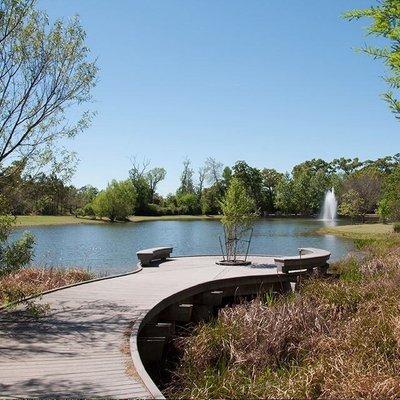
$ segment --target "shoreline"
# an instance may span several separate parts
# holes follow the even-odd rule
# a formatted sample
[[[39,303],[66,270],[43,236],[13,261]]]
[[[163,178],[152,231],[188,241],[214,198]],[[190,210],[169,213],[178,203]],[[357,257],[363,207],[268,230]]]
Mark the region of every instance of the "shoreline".
[[[43,215],[35,216],[25,215],[23,216],[17,216],[15,228],[31,227],[36,226],[57,226],[68,225],[91,224],[111,224],[108,220],[104,219],[70,216],[41,216]],[[112,224],[136,223],[140,222],[163,221],[181,221],[204,220],[212,221],[213,220],[217,221],[221,219],[221,216],[217,215],[178,215],[172,216],[130,216],[127,221],[116,221]]]

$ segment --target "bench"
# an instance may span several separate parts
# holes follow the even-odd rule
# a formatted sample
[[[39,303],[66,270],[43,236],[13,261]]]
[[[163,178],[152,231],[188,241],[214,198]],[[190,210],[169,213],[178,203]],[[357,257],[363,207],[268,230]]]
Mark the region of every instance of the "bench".
[[[137,252],[137,256],[139,260],[141,265],[145,267],[152,266],[152,262],[158,260],[159,260],[163,261],[170,257],[171,254],[173,250],[173,247],[155,247],[157,248],[153,248],[141,250]]]
[[[327,267],[327,263],[331,255],[329,251],[313,248],[299,248],[299,256],[277,257],[274,260],[277,266],[278,272],[286,273],[290,273],[292,271],[306,270],[310,270],[316,268],[322,269]]]

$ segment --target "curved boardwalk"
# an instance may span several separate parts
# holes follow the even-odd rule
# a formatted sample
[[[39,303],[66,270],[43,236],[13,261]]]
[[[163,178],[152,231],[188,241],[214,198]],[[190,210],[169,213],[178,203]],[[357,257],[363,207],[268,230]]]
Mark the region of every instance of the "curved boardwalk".
[[[153,398],[151,388],[142,381],[138,374],[145,375],[140,367],[136,369],[132,362],[129,350],[129,336],[132,326],[138,326],[149,311],[164,299],[179,291],[207,282],[237,277],[279,275],[272,257],[250,257],[254,266],[242,267],[226,267],[215,265],[217,256],[173,258],[157,267],[144,269],[138,273],[99,281],[64,289],[44,295],[40,301],[51,306],[50,312],[44,317],[37,320],[28,318],[24,320],[10,313],[1,313],[0,321],[0,397],[53,397],[68,397]]]

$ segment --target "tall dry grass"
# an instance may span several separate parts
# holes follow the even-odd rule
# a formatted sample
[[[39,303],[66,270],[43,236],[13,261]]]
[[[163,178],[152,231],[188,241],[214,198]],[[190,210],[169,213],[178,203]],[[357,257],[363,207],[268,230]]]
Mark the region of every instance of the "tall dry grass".
[[[89,280],[94,278],[94,274],[84,269],[66,269],[50,268],[50,269],[30,267],[26,268],[4,275],[0,276],[0,305],[4,305],[32,295],[38,294],[42,292],[78,282]]]
[[[176,343],[182,354],[180,363],[174,372],[172,381],[165,392],[168,398],[195,399],[233,398],[246,399],[285,398],[325,398],[330,399],[347,398],[400,398],[400,248],[378,248],[367,260],[361,262],[351,259],[335,266],[342,276],[338,279],[316,279],[305,283],[297,295],[279,299],[274,304],[264,303],[261,299],[221,310],[217,319],[211,323],[199,325],[191,336],[179,338]]]

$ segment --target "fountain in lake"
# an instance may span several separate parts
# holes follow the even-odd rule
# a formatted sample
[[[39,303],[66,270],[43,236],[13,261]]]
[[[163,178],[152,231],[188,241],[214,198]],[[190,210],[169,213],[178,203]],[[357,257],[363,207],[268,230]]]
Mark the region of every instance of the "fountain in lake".
[[[335,196],[334,188],[331,189],[326,192],[323,206],[322,211],[322,220],[328,221],[332,221],[336,219],[337,213],[337,204],[338,206],[337,200]]]

